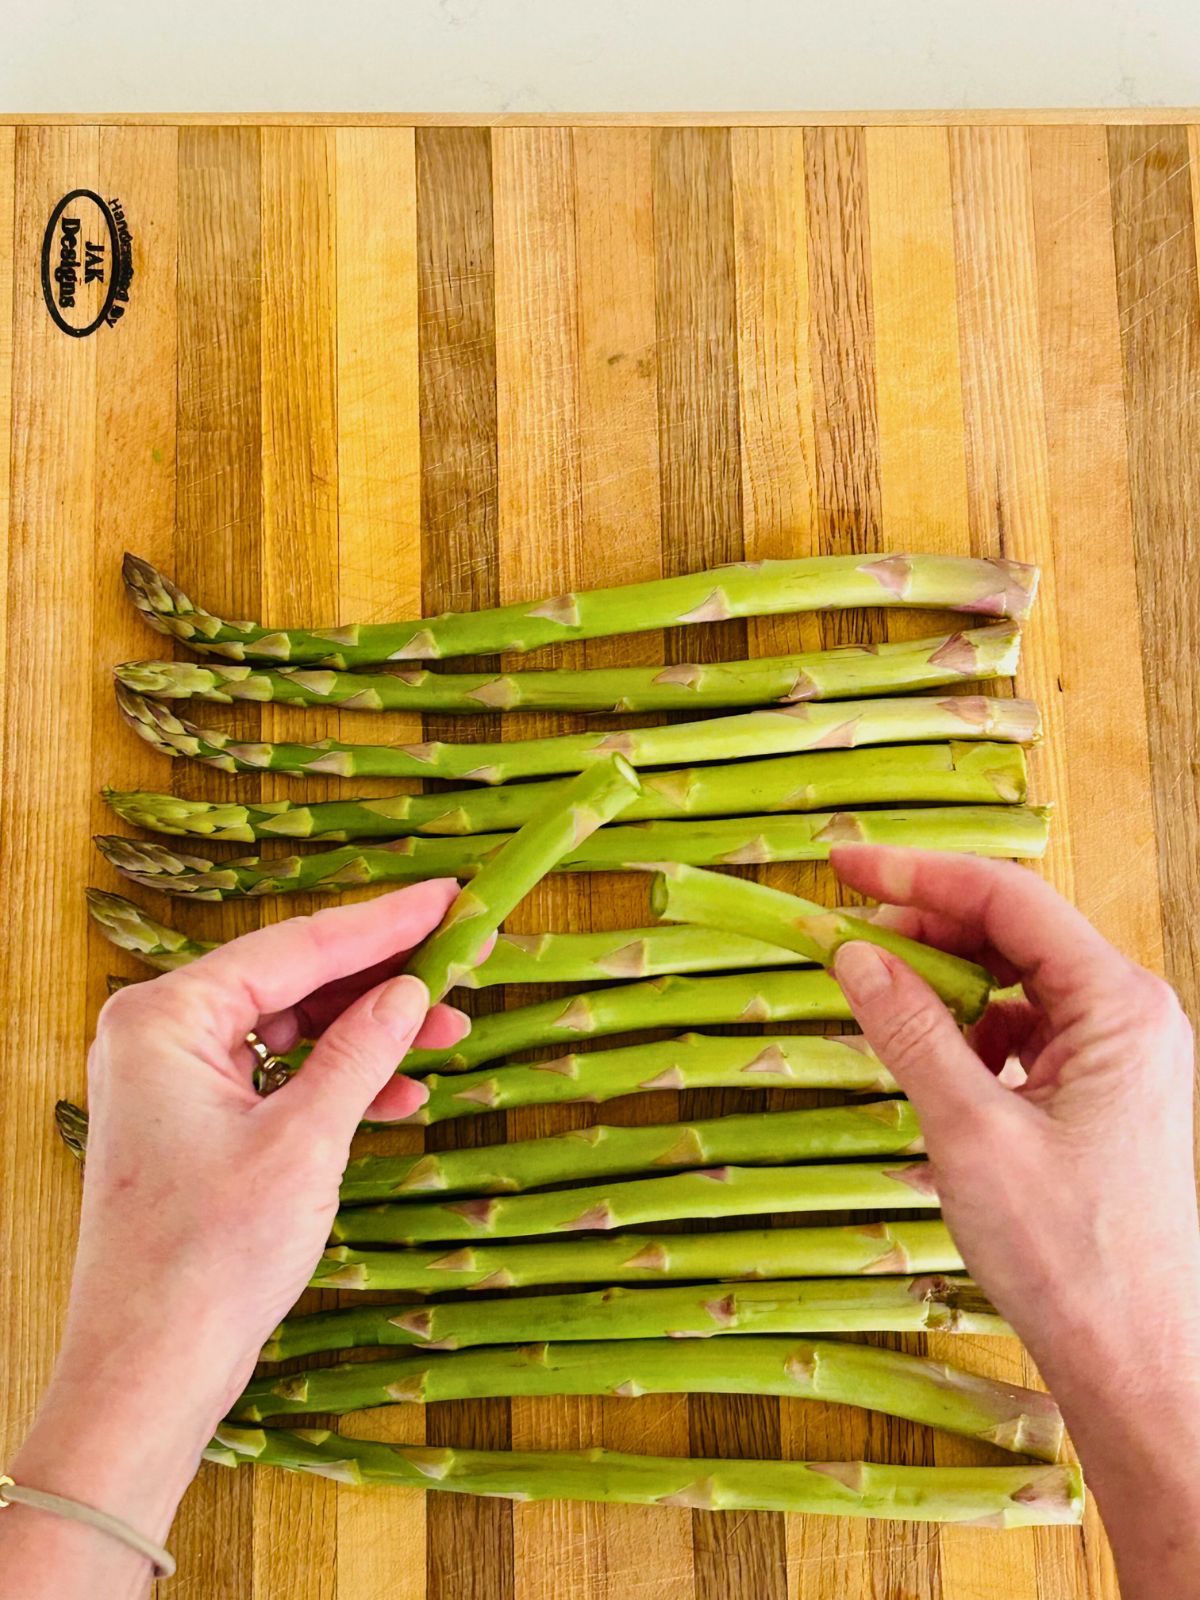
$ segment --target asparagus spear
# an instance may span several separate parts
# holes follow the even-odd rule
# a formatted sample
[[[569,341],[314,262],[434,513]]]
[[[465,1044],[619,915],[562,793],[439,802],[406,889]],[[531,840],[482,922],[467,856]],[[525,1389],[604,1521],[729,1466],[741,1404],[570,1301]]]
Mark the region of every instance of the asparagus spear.
[[[414,1353],[253,1379],[229,1413],[235,1419],[255,1422],[284,1415],[336,1414],[399,1403],[542,1395],[761,1394],[855,1406],[993,1444],[1049,1462],[1057,1460],[1064,1435],[1061,1415],[1049,1394],[988,1379],[954,1366],[894,1351],[835,1341],[752,1334],[730,1346],[721,1341],[652,1339],[493,1346],[450,1353]]]
[[[840,1038],[806,1035],[723,1037],[688,1033],[672,1040],[607,1049],[465,1073],[431,1074],[424,1078],[430,1099],[405,1121],[425,1125],[490,1111],[532,1105],[572,1103],[601,1103],[625,1095],[668,1089],[837,1089],[850,1092],[888,1091],[896,1087],[894,1080],[857,1034]]]
[[[655,875],[651,896],[654,912],[668,920],[705,926],[716,939],[720,930],[767,939],[829,967],[841,944],[859,939],[882,947],[903,958],[934,989],[963,1024],[975,1021],[987,1006],[996,986],[992,975],[981,965],[934,948],[842,910],[831,909],[748,880],[670,863]]]
[[[1033,605],[1038,569],[1007,561],[928,556],[845,556],[735,564],[680,577],[521,602],[498,608],[402,622],[309,629],[268,630],[258,623],[226,621],[195,605],[174,583],[141,559],[126,554],[123,575],[131,601],[151,626],[190,645],[193,649],[239,661],[264,661],[272,665],[312,663],[342,669],[398,660],[420,660],[535,649],[541,645],[739,617],[864,606],[938,607],[1021,620]]]
[[[990,741],[937,743],[809,753],[720,766],[642,772],[642,791],[622,816],[628,821],[779,812],[807,812],[851,805],[938,803],[983,804],[1024,801],[1027,791],[1025,754],[1021,746]],[[529,783],[431,794],[302,802],[284,799],[249,803],[187,800],[170,794],[101,790],[106,801],[125,821],[152,831],[233,841],[280,837],[331,840],[396,837],[411,834],[471,834],[498,831],[522,825],[553,796],[561,796],[571,779],[558,778]]]
[[[493,951],[481,964],[459,977],[459,987],[475,988],[532,983],[598,983],[612,979],[791,965],[798,964],[795,952],[730,933],[714,940],[712,930],[680,925],[616,930],[604,933],[500,934]],[[109,941],[159,970],[179,966],[218,946],[213,942],[195,941],[154,919],[127,898],[95,889],[85,891],[90,913]]]
[[[621,1183],[535,1193],[358,1207],[338,1211],[329,1235],[334,1244],[403,1245],[574,1232],[604,1231],[672,1220],[823,1211],[936,1208],[939,1203],[928,1162],[916,1161],[897,1166],[880,1163],[850,1162],[822,1165],[746,1167],[717,1166],[660,1177],[630,1179]]]
[[[907,1220],[899,1222],[685,1234],[629,1234],[495,1245],[463,1245],[450,1250],[360,1250],[337,1245],[325,1251],[311,1278],[312,1287],[345,1290],[432,1293],[454,1290],[490,1290],[590,1283],[609,1284],[679,1280],[835,1277],[863,1274],[887,1275],[961,1270],[964,1262],[941,1220]]]
[[[823,1279],[740,1284],[704,1283],[677,1287],[629,1288],[614,1286],[588,1292],[383,1305],[369,1304],[284,1319],[262,1350],[263,1361],[281,1362],[325,1351],[400,1345],[446,1350],[497,1343],[520,1343],[539,1339],[564,1340],[656,1338],[686,1339],[755,1333],[945,1332],[993,1335],[1011,1331],[968,1277],[928,1275],[920,1277]]]
[[[253,743],[182,720],[164,703],[143,697],[118,684],[116,694],[121,714],[140,736],[163,754],[196,760],[227,772],[281,772],[295,775],[449,778],[496,784],[519,778],[578,771],[618,753],[636,767],[670,766],[694,757],[715,761],[884,744],[969,739],[1029,743],[1041,736],[1037,708],[1029,701],[981,696],[908,696],[827,703],[803,702],[706,720],[614,732],[593,732],[497,743],[427,741],[408,745],[356,744],[330,738],[311,743]]]
[[[957,806],[619,825],[606,827],[557,863],[560,871],[616,871],[655,868],[667,861],[698,865],[730,865],[826,859],[833,845],[850,841],[909,845],[1011,857],[1039,857],[1048,839],[1049,807]],[[333,892],[370,883],[402,883],[438,876],[471,877],[512,834],[487,834],[445,839],[406,838],[380,843],[348,845],[304,855],[273,858],[245,857],[219,863],[156,843],[103,835],[94,841],[106,859],[134,882],[169,893],[215,901],[296,891]]]
[[[470,1035],[448,1050],[413,1050],[406,1058],[405,1071],[463,1071],[527,1048],[577,1042],[582,1035],[600,1036],[646,1028],[735,1023],[846,1020],[852,1015],[837,983],[824,972],[783,968],[775,971],[691,978],[670,976],[634,984],[622,984],[476,1017]]]
[[[197,699],[224,704],[241,700],[373,711],[469,713],[485,710],[534,710],[584,712],[650,712],[844,698],[930,688],[971,679],[983,680],[1015,674],[1022,640],[1016,624],[1003,623],[938,637],[736,662],[506,673],[438,674],[414,666],[373,673],[163,661],[129,662],[114,669],[118,681],[134,691],[161,699]]]
[[[438,927],[409,960],[407,971],[423,981],[433,1002],[439,1000],[473,968],[503,920],[528,893],[570,851],[577,848],[604,823],[619,813],[638,792],[638,780],[633,770],[621,757],[614,758],[579,775],[561,797],[550,801],[482,866],[469,886],[460,890]]]
[[[475,1194],[503,1193],[612,1176],[715,1165],[720,1163],[771,1164],[822,1158],[913,1153],[923,1150],[919,1124],[907,1100],[889,1099],[845,1107],[720,1117],[704,1121],[632,1127],[595,1126],[537,1139],[412,1156],[365,1155],[349,1162],[341,1186],[342,1205],[356,1205],[424,1193]]]
[[[667,1458],[630,1455],[596,1449],[577,1452],[508,1452],[393,1445],[346,1438],[324,1429],[262,1429],[223,1424],[204,1455],[209,1461],[232,1467],[248,1461],[359,1485],[393,1485],[530,1500],[602,1501],[729,1511],[770,1510],[894,1520],[957,1523],[1002,1528],[1079,1523],[1084,1513],[1084,1487],[1080,1469],[1073,1464],[1000,1467],[884,1466],[866,1463]]]

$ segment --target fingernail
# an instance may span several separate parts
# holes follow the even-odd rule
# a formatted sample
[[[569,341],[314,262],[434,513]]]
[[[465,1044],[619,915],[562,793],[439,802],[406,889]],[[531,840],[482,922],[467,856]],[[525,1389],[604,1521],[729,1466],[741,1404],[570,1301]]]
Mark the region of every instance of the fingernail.
[[[461,1023],[462,1029],[462,1036],[464,1037],[471,1031],[472,1021],[468,1014],[456,1007],[443,1003],[446,1011],[450,1013]]]
[[[409,1081],[416,1094],[416,1104],[413,1109],[415,1109],[427,1102],[430,1096],[430,1092],[427,1086],[423,1081],[416,1079],[410,1079]]]
[[[863,941],[852,941],[840,947],[835,956],[834,973],[851,1000],[869,1001],[884,993],[892,984],[891,972],[879,949]]]
[[[380,987],[371,1006],[371,1018],[384,1027],[397,1031],[410,1029],[429,1006],[429,996],[425,984],[416,976],[405,974],[390,980]]]

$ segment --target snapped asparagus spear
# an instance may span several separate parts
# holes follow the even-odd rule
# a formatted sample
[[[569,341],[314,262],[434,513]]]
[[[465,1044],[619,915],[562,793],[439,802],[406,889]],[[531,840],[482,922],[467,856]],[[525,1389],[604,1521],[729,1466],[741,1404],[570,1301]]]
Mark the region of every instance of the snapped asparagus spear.
[[[856,1406],[1054,1462],[1062,1446],[1063,1424],[1057,1405],[1044,1392],[991,1380],[947,1364],[889,1350],[835,1341],[754,1335],[730,1344],[721,1341],[652,1339],[493,1346],[450,1353],[414,1353],[253,1379],[231,1410],[231,1418],[255,1422],[284,1415],[336,1414],[399,1403],[542,1395],[762,1394]]]
[[[963,1025],[975,1021],[987,1006],[996,986],[992,975],[981,965],[923,944],[843,910],[832,909],[742,878],[669,863],[656,874],[650,895],[654,912],[667,920],[707,927],[715,939],[721,930],[764,938],[829,967],[841,945],[855,939],[875,944],[899,956],[933,988]]]
[[[641,792],[622,815],[628,821],[783,812],[807,812],[869,804],[983,804],[1022,802],[1027,794],[1026,757],[1020,744],[954,741],[808,753],[723,765],[643,772]],[[564,793],[570,778],[553,778],[529,783],[428,794],[312,801],[210,802],[151,792],[102,790],[103,798],[122,819],[151,831],[232,841],[282,837],[324,840],[489,833],[523,825],[542,806]]]
[[[675,1340],[758,1333],[817,1334],[879,1332],[912,1333],[936,1332],[1003,1335],[1011,1330],[970,1279],[963,1276],[929,1275],[920,1277],[823,1279],[740,1284],[706,1283],[671,1287],[629,1288],[618,1286],[576,1293],[382,1305],[371,1304],[286,1318],[261,1352],[264,1361],[281,1362],[326,1351],[396,1346],[449,1350],[482,1345],[550,1340],[669,1338]]]
[[[1085,1489],[1079,1467],[1070,1464],[1002,1467],[896,1467],[863,1463],[670,1458],[628,1455],[596,1449],[577,1452],[512,1452],[392,1445],[348,1438],[323,1429],[262,1429],[223,1424],[205,1453],[205,1459],[231,1468],[247,1462],[311,1474],[354,1485],[401,1486],[529,1500],[601,1501],[731,1511],[768,1510],[891,1520],[960,1523],[1005,1528],[1082,1522]]]
[[[603,828],[557,863],[560,871],[613,871],[653,869],[665,861],[704,866],[826,859],[834,844],[857,841],[965,851],[994,856],[1038,858],[1047,846],[1050,810],[1043,806],[956,806],[618,825]],[[471,877],[512,834],[487,834],[456,838],[405,838],[383,843],[347,845],[306,855],[275,858],[244,857],[220,863],[157,843],[116,836],[98,836],[94,842],[106,859],[134,882],[172,894],[215,901],[296,891],[334,892],[371,883],[404,883],[439,876]]]
[[[907,1220],[898,1222],[685,1234],[625,1234],[544,1241],[462,1245],[450,1250],[360,1250],[338,1245],[326,1250],[313,1272],[313,1288],[434,1294],[454,1290],[492,1290],[578,1284],[608,1284],[713,1279],[747,1280],[909,1274],[962,1270],[963,1260],[942,1220]]]
[[[577,848],[604,823],[622,811],[639,790],[635,771],[620,757],[616,757],[577,776],[562,796],[547,804],[482,866],[469,885],[460,890],[438,927],[410,958],[406,971],[424,981],[431,1000],[437,1002],[474,967],[503,920],[528,893],[570,851]]]
[[[599,1232],[672,1220],[719,1219],[760,1214],[889,1209],[932,1209],[939,1203],[928,1162],[914,1161],[900,1165],[860,1162],[760,1168],[721,1166],[597,1186],[502,1196],[483,1196],[433,1202],[416,1201],[339,1210],[331,1226],[331,1243],[360,1245],[406,1245],[467,1240],[525,1237],[560,1232]]]
[[[1020,629],[1011,622],[936,637],[726,663],[465,674],[435,673],[415,666],[373,673],[166,661],[138,661],[116,667],[116,680],[134,691],[160,699],[196,699],[219,703],[246,701],[385,712],[477,713],[481,711],[644,712],[734,707],[856,697],[933,688],[969,679],[983,680],[1014,675],[1020,655]]]
[[[717,1165],[721,1163],[768,1164],[858,1156],[908,1154],[923,1151],[919,1122],[907,1100],[891,1099],[834,1108],[728,1116],[697,1122],[628,1127],[598,1125],[538,1139],[407,1156],[365,1155],[349,1161],[341,1186],[342,1205],[357,1205],[429,1193],[477,1195],[521,1191],[559,1183],[587,1181],[603,1177]]]
[[[610,732],[593,732],[496,743],[426,741],[402,746],[359,744],[329,738],[312,743],[253,743],[179,719],[167,704],[141,696],[118,684],[115,694],[124,719],[154,748],[168,755],[196,760],[226,772],[282,772],[301,776],[453,778],[494,785],[518,778],[579,771],[618,753],[637,768],[675,765],[687,760],[725,761],[808,751],[899,743],[971,739],[1029,743],[1041,736],[1037,708],[1029,701],[981,696],[910,696],[825,703],[803,702],[701,721]]]
[[[1009,561],[930,556],[840,556],[734,564],[681,577],[563,595],[490,609],[394,623],[272,630],[254,622],[226,621],[195,605],[174,583],[141,559],[126,554],[123,571],[128,596],[150,626],[183,641],[199,652],[270,665],[311,663],[342,669],[388,662],[529,650],[549,644],[740,617],[864,606],[938,607],[1021,620],[1033,606],[1038,569]]]

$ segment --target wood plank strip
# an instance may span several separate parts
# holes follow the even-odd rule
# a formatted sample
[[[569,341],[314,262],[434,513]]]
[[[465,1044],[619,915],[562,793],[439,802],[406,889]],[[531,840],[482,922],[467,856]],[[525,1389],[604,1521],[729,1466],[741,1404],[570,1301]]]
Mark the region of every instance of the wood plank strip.
[[[496,251],[496,350],[499,510],[498,555],[501,604],[537,594],[566,592],[580,586],[581,512],[574,163],[571,135],[563,130],[520,130],[493,134],[493,187]],[[602,1594],[606,1588],[599,1506],[562,1504],[519,1506],[514,1516],[516,1594],[524,1600],[549,1600],[566,1586],[582,1597]],[[599,1408],[596,1399],[513,1400],[513,1449],[579,1448],[596,1436]],[[584,877],[544,879],[507,921],[518,932],[588,927],[591,891]],[[506,1117],[510,1139],[531,1138],[580,1124],[587,1116],[580,1108],[519,1109]],[[538,714],[503,721],[503,737],[531,736],[583,727],[583,719]],[[583,659],[581,646],[536,652],[539,664],[571,666]],[[523,990],[520,999],[541,997],[536,990]]]
[[[1003,555],[1042,566],[1038,606],[1025,642],[1018,686],[1040,704],[1048,733],[1035,767],[1040,794],[1066,802],[1063,756],[1058,596],[1055,574],[1043,399],[1027,144],[1023,132],[969,130],[952,133],[950,141],[970,496],[971,538],[976,554]],[[1037,1540],[1033,1530],[1019,1532],[998,1551],[973,1530],[949,1529],[940,1534],[943,1569],[965,1583],[964,1575],[985,1566],[1003,1592],[1034,1595],[1037,1582]],[[1067,816],[1061,816],[1043,870],[1064,893],[1072,893],[1072,862]],[[1032,1369],[1014,1344],[995,1351],[993,1374],[1028,1382]],[[939,1461],[961,1460],[958,1441],[939,1443]]]
[[[659,341],[659,435],[664,572],[681,572],[742,558],[742,475],[738,427],[738,355],[735,280],[733,186],[729,136],[723,132],[689,129],[659,133],[654,144],[657,321]],[[766,1513],[735,1519],[694,1511],[695,1592],[699,1600],[746,1594],[781,1600],[787,1592],[783,1517]],[[688,1403],[691,1451],[699,1455],[776,1455],[780,1447],[780,1404],[767,1398],[695,1396]],[[745,653],[746,625],[729,622],[689,629],[685,640],[668,639],[668,659],[712,659]],[[683,1095],[683,1114],[689,1117],[721,1114],[731,1097],[713,1093]]]
[[[260,613],[261,474],[259,134],[254,130],[196,128],[180,132],[178,153],[177,394],[175,573],[184,588],[252,618]],[[173,1546],[195,1600],[244,1600],[252,1591],[253,1476],[206,1466],[186,1496],[172,1534]],[[178,925],[201,938],[228,938],[258,924],[257,909],[247,905],[213,905],[178,914]],[[223,798],[230,793],[227,777],[182,761],[159,771],[154,785],[199,798]],[[257,707],[234,711],[223,724],[253,736],[260,724]],[[143,629],[137,654],[157,653],[166,642]],[[254,799],[261,789],[254,777],[240,792]]]
[[[1193,209],[1187,130],[1164,127],[1109,132],[1117,296],[1120,315],[1134,539],[1145,654],[1151,765],[1162,900],[1166,972],[1193,1018],[1200,1014],[1200,937],[1194,911],[1200,897],[1200,834],[1194,802],[1194,753],[1200,741],[1200,718],[1194,674],[1200,640],[1200,618],[1192,585],[1180,576],[1194,572],[1200,549],[1196,515],[1200,509],[1200,305],[1198,301],[1196,215]]]
[[[420,451],[415,137],[412,130],[341,130],[335,136],[338,579],[339,621],[352,623],[421,614]],[[340,1487],[337,1492],[337,1595],[387,1594],[393,1600],[423,1600],[426,1593],[426,1496],[418,1491],[401,1491],[382,1499]],[[397,1406],[347,1415],[339,1426],[349,1435],[402,1443],[425,1443],[425,1417],[421,1406]],[[401,741],[421,738],[420,718],[410,715],[364,716],[348,713],[339,718],[342,737]],[[423,1146],[419,1129],[398,1129],[361,1143],[388,1153],[418,1153]],[[361,793],[396,791],[386,780],[364,780]]]
[[[494,269],[490,140],[486,130],[421,129],[416,136],[423,611],[497,604],[497,523]],[[511,1600],[514,1592],[512,1508],[507,1502],[434,1495],[427,1508],[427,1580],[429,1600]],[[501,1400],[430,1406],[425,1429],[430,1444],[504,1448],[510,1446],[509,1404]],[[432,1149],[504,1139],[504,1117],[488,1116],[429,1128],[426,1143]],[[427,737],[478,737],[483,727],[495,734],[497,719],[424,719]],[[494,1005],[497,997],[484,991],[479,998]]]
[[[7,580],[11,505],[11,441],[12,399],[14,383],[13,357],[15,261],[14,256],[16,131],[9,128],[0,130],[0,572]],[[8,588],[6,580],[0,587],[0,662],[6,661]],[[7,754],[4,737],[5,707],[0,702],[0,805],[3,800],[2,776]],[[0,810],[0,829],[3,825],[3,814]]]
[[[48,315],[40,284],[40,243],[53,207],[69,189],[98,182],[98,130],[83,127],[72,130],[22,130],[15,139],[14,281],[11,414],[20,421],[12,436],[6,720],[0,879],[9,887],[11,923],[0,957],[0,983],[7,1019],[0,1048],[0,1085],[5,1109],[0,1136],[0,1244],[6,1266],[4,1306],[7,1400],[0,1435],[6,1457],[26,1432],[49,1372],[62,1321],[74,1247],[79,1178],[63,1166],[51,1119],[55,1097],[82,1089],[89,1020],[86,1003],[87,944],[78,891],[92,859],[88,834],[92,737],[89,695],[79,692],[79,666],[90,654],[90,611],[79,602],[94,592],[91,529],[94,511],[97,341],[64,336]],[[55,817],[53,850],[45,850],[46,818]],[[37,757],[28,759],[28,731],[37,732]]]
[[[262,605],[266,618],[334,618],[339,613],[336,274],[334,250],[334,135],[326,130],[267,130],[262,136]],[[312,1483],[291,1474],[254,1474],[254,1593],[273,1600],[334,1600],[339,1493],[332,1482]],[[317,738],[338,732],[338,713],[269,705],[262,707],[263,739]],[[260,913],[265,924],[312,912],[322,903],[317,896],[290,896],[264,901]],[[293,779],[263,775],[263,798],[280,798],[297,789]],[[302,780],[305,797],[323,798],[337,793],[335,780]],[[279,1527],[290,1529],[287,1542],[276,1537]],[[305,1551],[304,1561],[294,1559],[297,1547]]]
[[[261,314],[260,136],[256,130],[195,128],[181,132],[179,145],[178,410],[175,577],[187,592],[207,597],[228,615],[261,616]],[[198,938],[227,939],[259,925],[257,906],[232,903],[192,907],[184,926]],[[230,794],[228,778],[195,762],[173,762],[156,784],[191,798],[217,800]],[[259,736],[262,718],[257,705],[213,709],[213,723],[252,740]],[[249,774],[238,780],[238,793],[250,800],[261,798],[261,779]],[[138,654],[154,654],[167,642],[145,630]]]
[[[586,586],[651,580],[662,575],[659,491],[652,137],[646,130],[601,133],[580,130],[572,138],[574,167],[580,483],[579,581]],[[691,1520],[687,1511],[609,1506],[597,1513],[601,1593],[613,1597],[646,1593],[667,1600],[691,1600],[694,1590]],[[675,1397],[644,1396],[636,1401],[599,1400],[592,1418],[595,1430],[583,1441],[619,1450],[677,1455],[688,1454],[688,1408]],[[631,876],[588,879],[589,916],[594,927],[638,926],[646,917],[645,886]],[[587,666],[626,665],[662,661],[662,635],[643,634],[586,642],[583,653]],[[665,1093],[627,1097],[587,1114],[587,1120],[636,1126],[675,1118],[679,1096]]]
[[[1061,624],[1049,480],[1027,136],[1020,130],[964,131],[951,134],[971,501],[972,536],[977,553],[1006,556],[1039,565],[1042,575],[1033,623],[1024,644],[1018,688],[1040,705],[1045,735],[1035,768],[1041,797],[1064,807],[1041,869],[1069,897],[1073,891],[1062,702]]]

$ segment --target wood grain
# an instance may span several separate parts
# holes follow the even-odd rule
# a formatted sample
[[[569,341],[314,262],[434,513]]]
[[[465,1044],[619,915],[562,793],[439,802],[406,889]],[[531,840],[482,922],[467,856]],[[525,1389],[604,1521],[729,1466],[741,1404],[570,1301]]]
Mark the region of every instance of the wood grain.
[[[682,571],[724,560],[882,547],[1014,555],[1044,567],[1019,685],[1042,701],[1048,739],[1032,765],[1036,794],[1059,807],[1048,872],[1132,957],[1168,972],[1195,1013],[1200,844],[1194,795],[1200,617],[1193,590],[1200,494],[1200,316],[1196,228],[1200,135],[1179,117],[1004,115],[505,118],[0,119],[0,647],[5,665],[0,854],[12,925],[0,957],[7,1021],[0,1050],[0,1257],[5,1263],[0,1362],[7,1377],[3,1445],[21,1435],[45,1380],[64,1303],[79,1179],[49,1129],[55,1095],[82,1090],[85,1047],[108,970],[137,971],[86,933],[81,886],[114,883],[89,848],[102,780],[216,798],[231,791],[222,774],[167,764],[117,725],[107,673],[117,658],[161,652],[123,603],[116,562],[126,543],[172,570],[195,595],[237,615],[372,621]],[[188,1495],[173,1534],[184,1600],[745,1600],[1117,1600],[1100,1526],[1009,1535],[791,1518],[361,1494],[340,1486],[208,1468]],[[486,1446],[589,1445],[665,1452],[984,1462],[990,1452],[844,1409],[771,1400],[475,1402],[362,1415],[346,1425],[381,1438]],[[45,314],[36,259],[51,206],[80,183],[120,196],[135,236],[134,296],[120,327],[70,341]],[[913,636],[937,618],[860,615],[759,620],[580,645],[543,659],[614,664],[776,652],[838,640]],[[644,884],[618,879],[552,881],[519,910],[513,928],[622,926],[644,918]],[[482,1117],[427,1130],[431,1149],[587,1124],[599,1113],[575,1108]],[[367,719],[246,707],[205,709],[219,726],[361,733]],[[282,906],[188,906],[177,918],[199,936],[229,936]],[[425,718],[426,737],[518,736],[550,718]],[[973,1339],[952,1348],[978,1370],[1018,1379],[1028,1371],[1015,1345]],[[641,1122],[675,1116],[680,1097],[663,1094],[606,1105],[605,1120]],[[770,868],[771,881],[832,896],[827,868]],[[734,1109],[728,1096],[682,1096],[692,1115]],[[392,1150],[420,1148],[413,1129],[370,1138]],[[249,778],[243,795],[292,792],[286,780]],[[411,736],[415,718],[372,721],[372,732]],[[471,1010],[505,1004],[496,991],[470,995]]]

